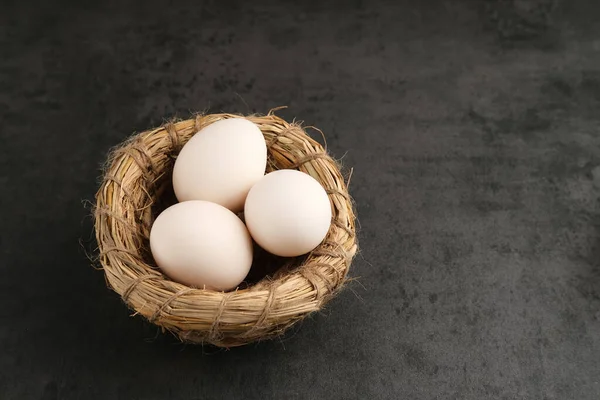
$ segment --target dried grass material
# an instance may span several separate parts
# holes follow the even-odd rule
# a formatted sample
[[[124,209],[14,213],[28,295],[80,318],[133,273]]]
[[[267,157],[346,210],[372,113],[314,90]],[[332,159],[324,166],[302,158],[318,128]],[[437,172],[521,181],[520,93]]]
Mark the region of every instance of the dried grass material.
[[[200,129],[218,120],[240,116],[229,114],[199,115],[195,118],[165,125],[136,135],[116,149],[110,155],[101,186],[96,196],[95,227],[101,262],[109,286],[120,295],[128,306],[152,322],[172,332],[185,342],[208,343],[223,347],[232,347],[276,336],[307,315],[318,310],[339,291],[345,282],[351,261],[357,250],[355,234],[355,217],[350,196],[338,165],[326,152],[320,144],[308,136],[299,124],[287,122],[271,113],[266,116],[247,116],[246,118],[258,125],[267,141],[269,155],[268,170],[296,168],[311,175],[321,183],[329,195],[333,212],[332,224],[324,242],[307,256],[289,260],[272,276],[229,293],[193,288],[168,280],[156,266],[149,251],[149,236],[151,225],[158,212],[173,203],[171,177],[174,160],[182,146]]]

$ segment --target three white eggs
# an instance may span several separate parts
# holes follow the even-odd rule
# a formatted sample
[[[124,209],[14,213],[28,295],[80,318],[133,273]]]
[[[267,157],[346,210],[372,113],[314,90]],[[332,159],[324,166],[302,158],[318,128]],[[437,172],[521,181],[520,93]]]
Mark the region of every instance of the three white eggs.
[[[173,280],[188,286],[223,291],[235,289],[246,277],[252,264],[253,256],[252,239],[265,250],[278,256],[293,257],[309,252],[320,244],[329,230],[332,215],[330,202],[326,192],[319,182],[307,174],[296,170],[278,170],[265,175],[267,160],[266,142],[258,126],[243,117],[218,120],[197,132],[182,149],[176,160],[173,172],[173,187],[177,198],[180,202],[164,210],[156,219],[151,229],[150,246],[155,261],[162,271]],[[246,224],[235,213],[243,211]]]

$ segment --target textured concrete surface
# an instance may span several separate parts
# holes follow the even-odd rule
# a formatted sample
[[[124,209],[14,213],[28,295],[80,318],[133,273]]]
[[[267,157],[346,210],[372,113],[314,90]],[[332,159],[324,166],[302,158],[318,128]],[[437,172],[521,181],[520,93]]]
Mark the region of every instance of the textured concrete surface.
[[[0,389],[1,399],[219,399],[223,398],[350,399],[597,399],[600,393],[600,45],[599,4],[591,1],[341,1],[328,5],[318,2],[257,2],[146,1],[136,2],[4,2],[0,16]],[[117,296],[107,290],[101,272],[91,269],[78,240],[92,248],[91,222],[81,200],[92,199],[106,151],[131,133],[196,110],[264,113],[280,104],[291,107],[280,114],[318,126],[326,133],[329,151],[354,170],[350,187],[359,211],[362,249],[351,274],[361,278],[320,314],[314,316],[282,340],[226,351],[182,346],[139,318],[130,318]]]

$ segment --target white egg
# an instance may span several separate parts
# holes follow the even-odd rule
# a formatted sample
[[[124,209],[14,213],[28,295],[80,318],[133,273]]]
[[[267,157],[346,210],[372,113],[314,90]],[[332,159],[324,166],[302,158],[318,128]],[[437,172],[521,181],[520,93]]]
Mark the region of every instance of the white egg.
[[[156,263],[166,275],[175,281],[194,287],[218,290],[232,290],[241,283],[249,272],[252,263],[253,253],[252,240],[243,222],[229,210],[217,204],[204,201],[188,201],[173,205],[162,212],[156,219],[151,229],[150,240],[151,251]]]
[[[289,257],[302,255],[312,250],[322,242],[330,227],[332,214],[330,201],[326,192],[319,182],[306,173],[294,170],[280,170],[265,175],[250,191],[246,200],[244,213],[246,223],[251,235],[258,244],[267,251],[276,255]]]
[[[217,121],[202,129],[191,138],[182,149],[175,162],[173,174],[173,185],[176,196],[179,201],[198,200],[210,201],[221,205],[235,212],[241,211],[248,192],[253,185],[264,176],[267,162],[267,152],[266,143],[260,130],[255,124],[244,118],[231,118]]]

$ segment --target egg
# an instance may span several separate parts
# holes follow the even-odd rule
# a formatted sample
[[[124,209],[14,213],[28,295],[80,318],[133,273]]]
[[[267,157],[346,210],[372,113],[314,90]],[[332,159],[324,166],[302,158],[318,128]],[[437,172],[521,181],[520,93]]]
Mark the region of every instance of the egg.
[[[262,248],[275,255],[290,257],[302,255],[312,250],[322,242],[330,227],[332,214],[330,201],[326,192],[319,182],[307,174],[296,170],[279,170],[265,175],[260,181],[253,186],[247,197],[244,211],[246,224],[252,237]]]
[[[252,240],[243,222],[232,212],[224,207],[214,203],[195,200],[175,204],[162,212],[153,223],[150,235],[150,246],[155,262],[166,275],[173,280],[189,286],[224,291],[234,289],[244,280],[250,269],[253,257],[253,245]]]
[[[267,152],[266,143],[259,127],[245,118],[231,118],[217,121],[200,130],[184,145],[175,162],[172,178],[175,195],[180,202],[191,200],[205,200],[219,204],[235,212],[241,211],[248,192],[253,185],[264,176],[267,162]]]

